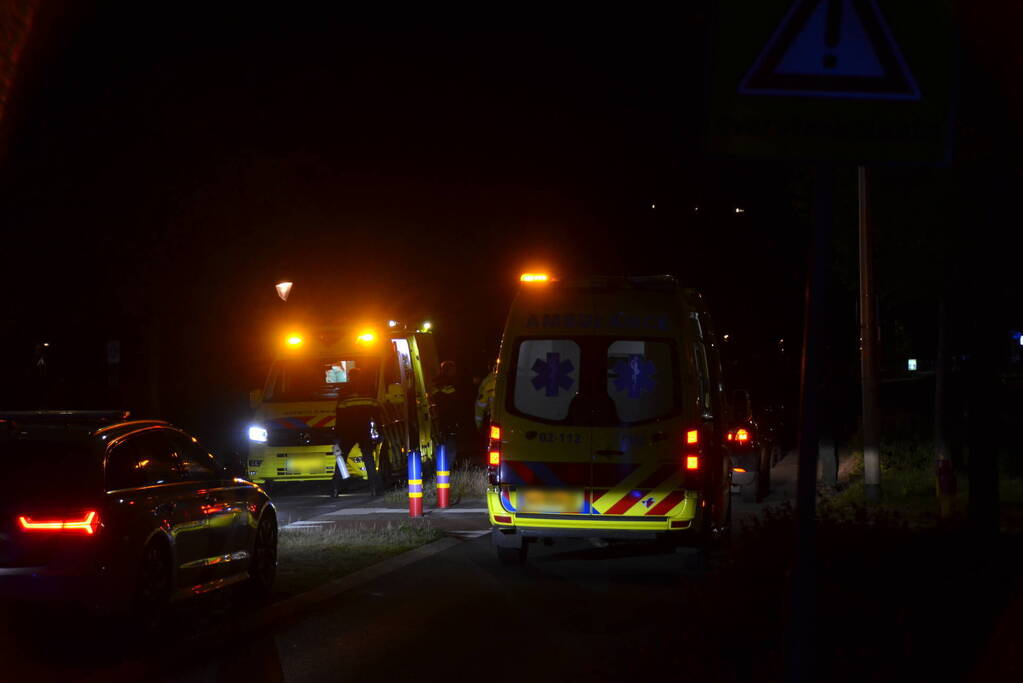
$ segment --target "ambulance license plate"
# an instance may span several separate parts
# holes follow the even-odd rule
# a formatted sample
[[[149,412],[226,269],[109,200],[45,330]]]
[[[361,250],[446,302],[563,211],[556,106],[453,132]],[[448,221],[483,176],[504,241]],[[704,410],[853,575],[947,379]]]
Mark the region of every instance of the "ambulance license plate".
[[[527,489],[521,492],[521,510],[525,512],[538,513],[577,513],[581,511],[582,505],[582,493],[578,491],[555,489]]]
[[[316,473],[320,473],[324,471],[324,458],[321,456],[307,456],[305,457],[293,457],[288,460],[288,471],[294,473],[311,474]]]

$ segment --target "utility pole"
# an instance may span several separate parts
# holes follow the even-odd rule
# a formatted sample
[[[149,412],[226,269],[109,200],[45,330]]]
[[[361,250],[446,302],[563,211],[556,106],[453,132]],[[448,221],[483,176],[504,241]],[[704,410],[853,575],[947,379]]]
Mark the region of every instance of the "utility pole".
[[[868,503],[879,502],[881,493],[880,460],[879,366],[877,357],[878,337],[876,298],[873,268],[873,243],[869,212],[868,180],[866,169],[862,164],[858,170],[859,238],[860,317],[862,399],[862,420],[865,496]]]
[[[942,519],[948,519],[953,514],[956,491],[956,479],[949,452],[945,423],[948,368],[947,355],[947,318],[946,301],[943,294],[938,305],[938,327],[935,372],[934,441],[936,465],[936,478],[939,514]]]
[[[834,219],[834,166],[821,163],[814,172],[813,227],[806,292],[801,372],[799,446],[797,473],[795,563],[790,592],[791,615],[787,680],[791,683],[808,683],[815,680],[816,590],[816,516],[817,470],[820,434],[821,375],[827,292],[830,277],[832,230]]]

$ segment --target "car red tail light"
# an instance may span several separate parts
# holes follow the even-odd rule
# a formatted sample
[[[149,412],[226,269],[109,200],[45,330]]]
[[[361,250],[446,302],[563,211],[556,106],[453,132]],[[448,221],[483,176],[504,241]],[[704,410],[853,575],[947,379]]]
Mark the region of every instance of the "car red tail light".
[[[735,440],[741,443],[749,442],[750,438],[750,434],[749,431],[743,428],[739,428],[735,433]]]
[[[21,515],[18,518],[20,528],[27,532],[75,532],[90,535],[94,534],[100,526],[99,517],[97,512],[93,510],[87,510],[80,516],[54,518],[50,517],[44,518]]]
[[[699,440],[699,431],[694,429],[686,432],[686,443],[689,445],[697,444]]]
[[[691,471],[695,471],[700,469],[700,461],[699,456],[695,455],[687,455],[685,461],[685,469]]]

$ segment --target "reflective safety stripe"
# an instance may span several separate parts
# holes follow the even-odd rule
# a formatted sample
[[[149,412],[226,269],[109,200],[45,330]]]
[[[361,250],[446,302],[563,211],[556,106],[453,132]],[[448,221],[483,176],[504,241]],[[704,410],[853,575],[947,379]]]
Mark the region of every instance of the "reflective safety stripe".
[[[413,485],[417,484],[421,485],[424,481],[421,479],[409,479],[408,481],[409,485]]]
[[[409,495],[410,498],[421,498],[423,497],[423,493],[421,492],[410,492]]]
[[[450,488],[450,484],[446,483],[438,483],[437,486],[438,489],[445,489]]]
[[[450,471],[441,471],[439,470],[435,473],[439,476],[448,476],[450,475]]]

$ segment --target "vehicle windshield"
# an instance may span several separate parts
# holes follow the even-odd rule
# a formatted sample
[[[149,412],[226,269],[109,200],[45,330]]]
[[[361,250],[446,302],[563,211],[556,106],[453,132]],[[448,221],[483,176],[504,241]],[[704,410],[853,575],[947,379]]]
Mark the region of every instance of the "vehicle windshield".
[[[0,501],[45,494],[45,498],[58,498],[62,495],[86,491],[94,487],[97,491],[101,489],[102,479],[102,464],[99,455],[80,442],[45,440],[11,439],[0,437],[0,470],[4,473],[0,480]]]
[[[361,381],[362,387],[376,387],[380,363],[379,358],[371,356],[326,356],[315,358],[297,358],[280,361],[274,369],[271,383],[266,392],[265,400],[275,402],[316,401],[336,399],[339,387],[349,381],[349,371],[357,367],[362,375]]]

